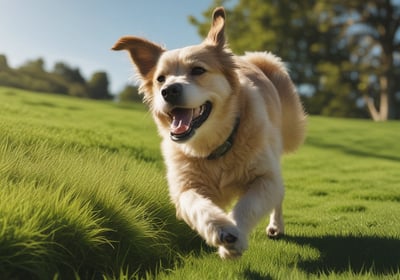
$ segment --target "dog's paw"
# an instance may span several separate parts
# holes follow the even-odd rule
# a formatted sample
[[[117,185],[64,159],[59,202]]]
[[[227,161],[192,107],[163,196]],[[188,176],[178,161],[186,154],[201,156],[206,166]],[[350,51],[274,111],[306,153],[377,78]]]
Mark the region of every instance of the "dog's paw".
[[[222,229],[220,232],[219,237],[221,245],[219,246],[218,253],[222,259],[232,259],[240,257],[247,248],[248,247],[247,242],[247,238],[241,234],[239,230],[236,227],[232,228],[227,229]]]
[[[236,242],[238,237],[231,233],[223,231],[221,231],[219,237],[219,241],[223,244],[227,245],[231,245],[232,243]]]
[[[279,226],[275,224],[271,224],[267,226],[266,231],[268,237],[273,239],[277,239],[284,235],[284,231],[283,226]]]
[[[219,246],[218,251],[219,256],[223,259],[233,259],[241,257],[243,253],[247,248],[248,247],[246,238],[237,238],[234,242]]]
[[[204,232],[205,232],[204,238],[209,245],[216,247],[223,245],[227,245],[235,242],[239,236],[239,232],[237,228],[231,220],[225,219],[226,220],[221,219],[207,224]]]
[[[219,248],[218,252],[221,258],[226,259],[230,259],[240,257],[247,248],[247,236],[245,236],[233,222],[227,219],[228,220],[219,220],[216,222],[208,224],[206,230],[205,239],[208,244],[215,247]]]

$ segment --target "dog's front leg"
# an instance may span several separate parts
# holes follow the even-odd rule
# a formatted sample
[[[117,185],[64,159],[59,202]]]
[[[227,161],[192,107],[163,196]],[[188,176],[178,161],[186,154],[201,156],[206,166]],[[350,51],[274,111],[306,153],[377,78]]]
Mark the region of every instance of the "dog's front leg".
[[[284,195],[284,188],[282,179],[279,173],[274,176],[263,176],[259,177],[251,183],[248,190],[239,200],[232,211],[230,215],[234,219],[235,223],[240,231],[247,236],[253,227],[265,216],[273,210],[270,223],[267,229],[268,236],[274,237],[283,233],[283,224],[282,211],[281,207]]]
[[[247,249],[247,240],[243,238],[242,234],[233,221],[226,213],[209,199],[201,195],[192,189],[190,189],[180,194],[176,202],[177,213],[178,217],[182,218],[185,222],[200,234],[210,246],[220,247],[219,251],[221,258],[231,258],[240,256],[245,249]],[[229,250],[229,254],[224,252]]]

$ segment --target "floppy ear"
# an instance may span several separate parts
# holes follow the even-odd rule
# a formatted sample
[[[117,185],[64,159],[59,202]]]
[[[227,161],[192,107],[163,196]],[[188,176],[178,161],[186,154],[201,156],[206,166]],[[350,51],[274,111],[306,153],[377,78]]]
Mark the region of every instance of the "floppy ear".
[[[157,63],[160,56],[165,50],[161,47],[145,39],[137,37],[129,36],[124,36],[117,41],[112,48],[112,50],[127,50],[130,54],[131,59],[136,66],[142,78],[149,78],[146,76],[150,73]]]
[[[225,46],[225,37],[224,33],[225,19],[225,12],[223,7],[218,7],[213,11],[212,20],[212,24],[206,39],[206,42],[216,46],[222,48]]]

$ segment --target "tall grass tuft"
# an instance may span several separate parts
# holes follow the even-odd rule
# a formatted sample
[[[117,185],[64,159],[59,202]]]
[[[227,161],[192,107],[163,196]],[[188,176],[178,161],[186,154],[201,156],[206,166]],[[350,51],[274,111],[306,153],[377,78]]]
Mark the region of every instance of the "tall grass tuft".
[[[45,121],[50,115],[42,111],[43,116],[31,119],[29,114],[25,116],[18,114],[12,118],[7,114],[8,121],[0,124],[0,274],[8,278],[34,277],[40,279],[48,279],[57,274],[61,279],[102,277],[106,275],[119,275],[121,269],[130,273],[147,270],[158,266],[162,263],[172,263],[176,250],[180,249],[176,230],[186,233],[186,239],[193,239],[193,234],[184,226],[176,223],[174,211],[170,205],[162,168],[157,155],[152,155],[151,148],[137,154],[126,142],[124,137],[110,136],[118,139],[108,146],[109,138],[106,132],[98,134],[100,138],[89,141],[91,133],[97,129],[90,126],[91,118],[77,125],[83,127],[83,132],[74,128],[64,127],[64,119]],[[22,105],[17,102],[7,106],[17,112]],[[74,103],[79,100],[61,100],[61,102]],[[25,98],[35,99],[23,93],[17,93]],[[38,98],[48,98],[50,103],[51,96],[39,96]],[[108,108],[109,104],[103,104],[103,110]],[[83,104],[82,110],[87,109]]]

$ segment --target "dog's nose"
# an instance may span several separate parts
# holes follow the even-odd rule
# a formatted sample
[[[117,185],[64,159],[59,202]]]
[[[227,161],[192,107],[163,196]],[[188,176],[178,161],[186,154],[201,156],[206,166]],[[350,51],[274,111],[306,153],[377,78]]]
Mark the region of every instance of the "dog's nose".
[[[172,84],[161,90],[161,94],[165,101],[172,104],[177,104],[179,101],[182,95],[183,88],[181,84],[177,83],[173,84]]]

